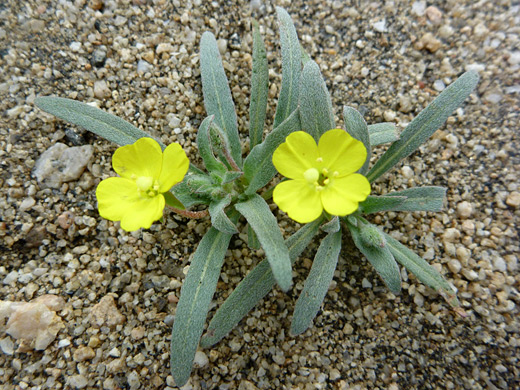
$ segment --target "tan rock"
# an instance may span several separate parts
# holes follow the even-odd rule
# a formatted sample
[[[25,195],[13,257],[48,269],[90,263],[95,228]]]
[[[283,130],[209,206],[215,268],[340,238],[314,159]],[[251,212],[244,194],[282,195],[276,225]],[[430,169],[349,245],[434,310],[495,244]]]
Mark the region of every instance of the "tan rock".
[[[511,207],[518,208],[519,205],[520,207],[520,193],[515,191],[513,191],[507,196],[506,201],[505,201],[507,205]]]
[[[59,307],[59,299],[56,300],[50,295],[44,298],[40,297],[40,301],[35,300],[31,302],[22,302],[0,301],[0,321],[7,317],[9,318],[6,327],[6,333],[19,341],[18,352],[27,352],[33,349],[38,350],[45,350],[55,339],[57,334],[64,326],[60,317],[52,310],[47,305],[41,302],[46,300],[51,307]],[[58,305],[52,305],[53,300]]]
[[[94,351],[91,347],[85,346],[81,346],[83,347],[80,347],[74,352],[73,357],[74,361],[78,362],[82,362],[84,361],[93,359],[95,357],[95,353]]]
[[[113,328],[118,325],[123,323],[125,321],[125,317],[120,313],[116,306],[114,299],[111,295],[107,295],[101,299],[99,303],[92,307],[90,314],[90,321],[93,327],[97,328],[101,328],[103,326],[107,326]]]
[[[419,50],[427,50],[433,53],[437,51],[441,46],[441,41],[434,37],[433,34],[428,32],[428,33],[424,34],[420,40],[415,43],[414,47]]]

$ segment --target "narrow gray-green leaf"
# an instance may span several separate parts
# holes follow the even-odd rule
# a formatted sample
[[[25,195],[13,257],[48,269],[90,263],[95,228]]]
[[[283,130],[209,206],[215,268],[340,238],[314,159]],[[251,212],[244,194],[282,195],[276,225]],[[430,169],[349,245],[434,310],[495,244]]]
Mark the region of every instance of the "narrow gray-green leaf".
[[[248,180],[249,184],[245,194],[254,194],[259,189],[266,185],[276,174],[276,170],[272,162],[272,156],[276,148],[285,141],[286,137],[292,132],[301,130],[300,123],[300,116],[297,108],[287,119],[266,136],[264,142],[254,147],[244,162],[244,177]]]
[[[366,200],[359,204],[359,209],[362,214],[371,214],[384,211],[394,211],[396,207],[397,207],[407,199],[403,196],[392,196],[394,197],[386,196],[368,196]]]
[[[392,293],[397,294],[401,291],[401,280],[399,268],[393,256],[384,239],[383,233],[379,231],[377,227],[366,222],[358,221],[358,227],[351,224],[347,224],[351,233],[353,239],[356,246],[372,265],[383,281]],[[366,229],[375,229],[376,234],[380,235],[380,241],[379,245],[374,245],[373,240],[368,240],[362,236],[364,235]],[[369,236],[372,232],[368,232]]]
[[[309,61],[311,61],[311,57],[310,56],[305,50],[302,45],[301,47],[301,57],[302,65],[305,66],[305,64]]]
[[[317,142],[323,133],[327,131],[335,128],[334,116],[330,96],[322,76],[318,65],[313,61],[308,61],[305,65],[301,74],[300,87],[299,104],[302,128],[314,138]]]
[[[375,146],[387,143],[396,142],[399,138],[399,136],[394,123],[387,122],[383,122],[375,124],[368,125],[368,129],[370,141],[371,146]]]
[[[475,88],[479,79],[478,73],[474,71],[470,71],[465,73],[449,86],[412,121],[401,134],[399,140],[392,144],[389,148],[371,169],[367,176],[370,182],[374,181],[404,158],[408,156],[412,153],[424,142],[441,126],[457,107],[459,107]]]
[[[371,146],[369,134],[367,125],[361,114],[356,110],[352,107],[344,106],[343,112],[346,131],[354,138],[363,143],[367,152],[367,156],[365,161],[362,167],[360,168],[359,173],[365,175],[368,170],[371,154]]]
[[[176,385],[182,387],[188,380],[192,369],[192,365],[196,351],[203,329],[210,303],[214,293],[231,236],[230,234],[223,233],[214,228],[210,228],[199,244],[193,256],[188,274],[181,289],[181,295],[177,307],[172,333],[170,366]]]
[[[280,93],[273,126],[275,128],[287,118],[296,108],[298,104],[298,96],[299,82],[301,70],[301,51],[295,27],[287,11],[280,7],[276,7],[278,17],[279,25],[281,49],[282,61],[282,81]]]
[[[391,210],[396,211],[423,211],[438,212],[442,210],[446,192],[446,188],[437,186],[426,186],[422,187],[412,188],[394,192],[385,195],[385,197],[406,197],[406,200]]]
[[[253,229],[252,229],[250,224],[248,224],[247,227],[248,244],[249,248],[256,250],[260,249],[261,245],[256,234]]]
[[[235,224],[230,220],[225,211],[225,207],[227,207],[231,202],[231,196],[229,195],[224,198],[217,201],[212,201],[209,206],[209,211],[211,219],[212,225],[218,230],[224,233],[231,234],[239,233]]]
[[[209,130],[212,122],[214,119],[214,114],[205,118],[201,124],[198,130],[197,135],[197,145],[199,153],[203,160],[205,166],[208,171],[215,171],[224,172],[226,169],[222,162],[221,162],[214,156],[211,145],[210,140],[210,134]]]
[[[200,46],[201,46],[200,59],[202,87],[204,98],[204,104],[208,115],[215,115],[215,121],[228,137],[231,149],[231,155],[237,164],[241,167],[241,146],[238,131],[236,112],[228,82],[222,63],[216,40],[213,34],[209,32],[205,32],[202,36]]]
[[[268,261],[264,259],[250,272],[246,276],[239,284],[217,311],[211,320],[208,326],[207,333],[202,337],[200,345],[205,348],[214,345],[227,335],[254,306],[270,292],[276,283],[270,267]],[[317,220],[305,225],[284,241],[289,251],[291,261],[292,265],[313,239],[317,233],[322,220],[321,218]]]
[[[339,219],[337,216],[334,216],[330,221],[326,223],[321,226],[321,230],[322,230],[327,233],[334,233],[340,230],[340,226]]]
[[[222,183],[220,184],[225,184],[234,181],[239,178],[243,175],[243,172],[237,171],[226,171],[222,178]]]
[[[412,273],[423,283],[434,289],[440,293],[445,297],[449,304],[455,307],[460,306],[454,291],[451,286],[443,277],[440,273],[423,259],[391,236],[385,233],[383,233],[388,246],[396,261],[405,267],[408,271]]]
[[[100,109],[81,102],[65,98],[55,97],[39,97],[35,99],[36,106],[46,112],[66,121],[82,127],[89,131],[121,146],[133,143],[139,139],[145,137],[153,138],[147,133],[118,117]],[[160,144],[162,149],[166,147],[162,142],[155,140]]]
[[[262,142],[266,115],[268,91],[268,65],[266,51],[264,43],[259,31],[257,20],[253,20],[253,46],[251,86],[250,108],[249,111],[250,124],[249,129],[250,145],[250,149]]]
[[[255,232],[267,257],[277,283],[284,292],[288,291],[292,283],[292,274],[291,263],[288,250],[285,244],[279,227],[276,219],[264,199],[255,193],[250,199],[244,202],[237,203],[235,207],[246,219]]]
[[[336,232],[328,234],[322,241],[316,254],[309,274],[304,284],[304,287],[295,305],[294,313],[291,324],[291,335],[297,335],[303,333],[310,325],[312,321],[318,312],[328,290],[334,274],[341,249],[341,242],[342,234],[340,230]]]

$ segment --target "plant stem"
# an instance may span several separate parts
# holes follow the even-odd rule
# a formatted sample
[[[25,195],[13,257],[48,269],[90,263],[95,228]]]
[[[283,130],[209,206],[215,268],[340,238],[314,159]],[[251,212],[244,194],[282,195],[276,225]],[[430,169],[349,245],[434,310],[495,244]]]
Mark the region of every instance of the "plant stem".
[[[170,209],[180,215],[188,218],[197,219],[203,218],[209,215],[209,211],[208,210],[196,211],[183,210],[167,205]]]

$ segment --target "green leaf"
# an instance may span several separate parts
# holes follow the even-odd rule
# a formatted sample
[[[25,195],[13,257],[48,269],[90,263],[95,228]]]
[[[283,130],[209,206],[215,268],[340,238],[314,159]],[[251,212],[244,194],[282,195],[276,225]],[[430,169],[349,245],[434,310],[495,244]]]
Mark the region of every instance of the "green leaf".
[[[176,310],[172,333],[171,348],[171,359],[170,364],[173,377],[177,386],[181,387],[188,381],[197,347],[201,336],[211,300],[215,291],[220,272],[229,243],[231,235],[221,232],[214,228],[210,228],[199,244],[193,256],[189,270],[181,289],[181,295]],[[236,223],[238,214],[232,217]]]
[[[212,150],[210,136],[210,128],[211,124],[214,119],[214,115],[205,118],[201,124],[198,130],[197,135],[197,145],[199,153],[203,160],[205,166],[208,171],[212,171],[223,172],[227,170],[223,163],[218,160],[214,155]]]
[[[337,216],[334,216],[330,221],[326,223],[321,226],[321,230],[322,230],[327,233],[334,233],[340,230],[340,226],[339,219]]]
[[[226,171],[222,178],[222,184],[230,183],[230,182],[234,181],[239,178],[243,175],[243,172],[237,171]]]
[[[256,234],[253,229],[252,229],[250,224],[248,224],[247,227],[248,244],[249,248],[254,249],[252,250],[257,250],[261,248],[261,245]]]
[[[327,131],[335,128],[334,116],[330,96],[322,76],[318,65],[313,61],[308,61],[304,67],[301,76],[299,101],[301,120],[303,130],[310,134],[317,142],[323,133]]]
[[[182,210],[185,210],[185,206],[170,192],[167,192],[163,194],[165,201],[168,206]]]
[[[421,282],[429,286],[439,292],[447,301],[451,306],[455,307],[460,306],[454,291],[449,283],[445,280],[441,274],[437,271],[423,259],[388,234],[383,233],[388,247],[396,260],[410,272],[414,274]]]
[[[217,311],[209,324],[206,335],[202,337],[200,345],[205,348],[214,345],[227,335],[253,307],[269,293],[276,283],[269,264],[267,260],[263,260],[250,272],[246,276],[239,284]],[[317,233],[322,220],[321,218],[304,226],[286,240],[284,240],[289,252],[292,265],[313,239]]]
[[[35,99],[35,105],[44,111],[64,120],[84,128],[89,131],[121,146],[134,143],[140,138],[146,137],[153,138],[148,134],[122,119],[90,105],[74,100],[64,98],[47,96],[49,97],[39,97]],[[166,146],[158,140],[156,140],[161,146],[163,150]]]
[[[318,312],[328,290],[334,274],[341,249],[341,244],[342,234],[339,229],[337,232],[328,234],[322,241],[316,254],[309,274],[305,282],[304,287],[295,305],[290,331],[292,335],[297,335],[302,333],[307,329]]]
[[[205,32],[202,36],[200,46],[200,59],[202,86],[205,106],[208,115],[214,115],[216,124],[222,129],[227,136],[231,149],[231,155],[237,164],[241,167],[241,146],[238,131],[236,112],[228,82],[214,35],[209,32]]]
[[[305,50],[301,44],[301,60],[303,67],[309,61],[311,61],[311,57],[309,55]]]
[[[288,291],[292,283],[292,274],[291,263],[288,250],[285,244],[279,227],[277,221],[266,202],[259,195],[255,194],[249,200],[235,204],[235,208],[244,216],[255,232],[267,257],[277,283],[284,292]]]
[[[203,173],[192,173],[188,172],[182,182],[174,186],[171,190],[172,192],[187,209],[195,205],[202,204],[209,204],[211,201],[210,194],[214,186],[213,182],[209,176]]]
[[[252,59],[253,63],[251,81],[251,92],[249,113],[250,123],[249,129],[250,145],[250,149],[262,142],[266,115],[268,92],[268,80],[269,82],[267,55],[264,43],[259,31],[257,20],[253,20],[253,54]]]
[[[449,86],[412,121],[401,134],[399,140],[392,144],[389,148],[371,169],[367,176],[370,182],[374,181],[404,158],[410,155],[440,127],[457,107],[459,107],[475,88],[479,79],[478,73],[474,71],[470,71],[465,73]]]
[[[356,246],[372,265],[383,281],[392,293],[397,294],[401,291],[401,280],[399,268],[390,250],[386,244],[384,237],[377,227],[360,218],[359,217],[357,227],[349,223],[347,225],[351,233],[353,239]]]
[[[249,195],[256,193],[256,191],[264,186],[275,176],[277,172],[272,162],[272,156],[276,148],[285,141],[286,137],[292,132],[301,130],[300,117],[297,108],[287,119],[266,136],[264,142],[254,147],[245,160],[244,165],[244,177],[248,180],[249,185],[245,193]]]
[[[280,7],[276,7],[278,17],[280,32],[280,37],[282,61],[282,83],[273,126],[275,128],[287,118],[296,108],[298,104],[298,96],[299,82],[301,70],[301,51],[295,27],[287,11]]]
[[[371,146],[369,134],[367,125],[363,117],[358,111],[353,108],[348,106],[344,106],[343,112],[345,124],[346,131],[354,138],[363,143],[367,152],[367,156],[365,161],[362,167],[360,168],[359,173],[365,175],[368,170],[371,154]]]
[[[211,122],[209,129],[210,146],[213,152],[228,169],[233,169],[231,159],[235,162],[231,154],[231,145],[228,138],[227,134],[219,127],[217,123]]]
[[[212,201],[209,206],[209,211],[211,218],[212,225],[218,230],[224,233],[231,234],[239,233],[235,225],[229,218],[226,214],[225,209],[231,202],[231,195],[227,194],[229,195],[224,198],[217,201]]]
[[[360,209],[363,214],[369,214],[384,211],[424,211],[437,212],[442,210],[446,189],[442,187],[434,186],[425,186],[398,191],[387,194],[383,196],[369,196],[364,202],[360,203]]]
[[[423,187],[412,188],[386,194],[385,197],[406,197],[406,201],[399,203],[392,211],[421,211],[438,212],[442,210],[446,192],[446,188],[437,186],[425,186]]]
[[[366,200],[359,204],[359,209],[362,214],[371,214],[384,211],[392,211],[406,200],[406,197],[402,196],[368,196]]]
[[[382,144],[394,142],[398,140],[399,136],[396,129],[395,124],[388,122],[385,122],[369,125],[368,124],[368,129],[370,141],[371,146],[377,146]]]

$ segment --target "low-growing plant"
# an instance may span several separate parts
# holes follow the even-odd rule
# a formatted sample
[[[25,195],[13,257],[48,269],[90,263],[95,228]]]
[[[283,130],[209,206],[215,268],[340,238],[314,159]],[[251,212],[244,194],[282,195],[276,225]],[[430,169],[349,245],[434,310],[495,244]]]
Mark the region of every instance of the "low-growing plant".
[[[306,247],[323,231],[326,235],[320,242],[310,271],[295,306],[290,331],[295,336],[307,329],[318,312],[332,279],[341,250],[343,231],[349,231],[355,245],[373,266],[390,291],[396,295],[402,290],[399,263],[425,284],[436,290],[456,309],[459,305],[453,287],[427,262],[367,220],[364,216],[385,211],[440,211],[444,202],[445,188],[432,186],[412,188],[383,195],[370,195],[372,183],[413,152],[435,132],[474,89],[479,76],[473,71],[465,73],[447,88],[398,135],[392,123],[367,125],[361,114],[349,105],[343,108],[345,131],[336,127],[330,96],[317,64],[303,51],[290,17],[284,9],[277,7],[282,55],[282,82],[272,130],[265,134],[265,126],[268,90],[268,67],[265,47],[257,23],[253,21],[253,56],[249,118],[249,154],[243,159],[234,104],[214,35],[207,31],[201,36],[200,63],[204,103],[208,116],[200,123],[196,143],[205,168],[192,165],[179,144],[165,145],[126,121],[84,103],[57,97],[38,97],[35,104],[42,110],[82,127],[121,146],[114,154],[112,161],[114,169],[120,176],[103,180],[96,190],[99,212],[104,218],[121,222],[121,228],[130,231],[149,227],[155,221],[162,219],[165,206],[190,219],[210,216],[212,226],[205,234],[192,257],[176,310],[171,343],[171,370],[177,385],[182,386],[188,381],[197,347],[210,347],[227,335],[250,310],[277,285],[285,292],[292,287],[292,266]],[[242,216],[247,223],[248,244],[253,249],[262,248],[266,258],[249,272],[213,316],[202,339],[205,322],[231,237],[238,232],[237,223]],[[271,198],[291,218],[305,225],[285,240],[268,203]],[[374,165],[370,166],[372,147],[387,143],[391,144]],[[278,172],[287,178],[272,188],[265,189]],[[190,211],[194,205],[204,205],[203,211]]]

